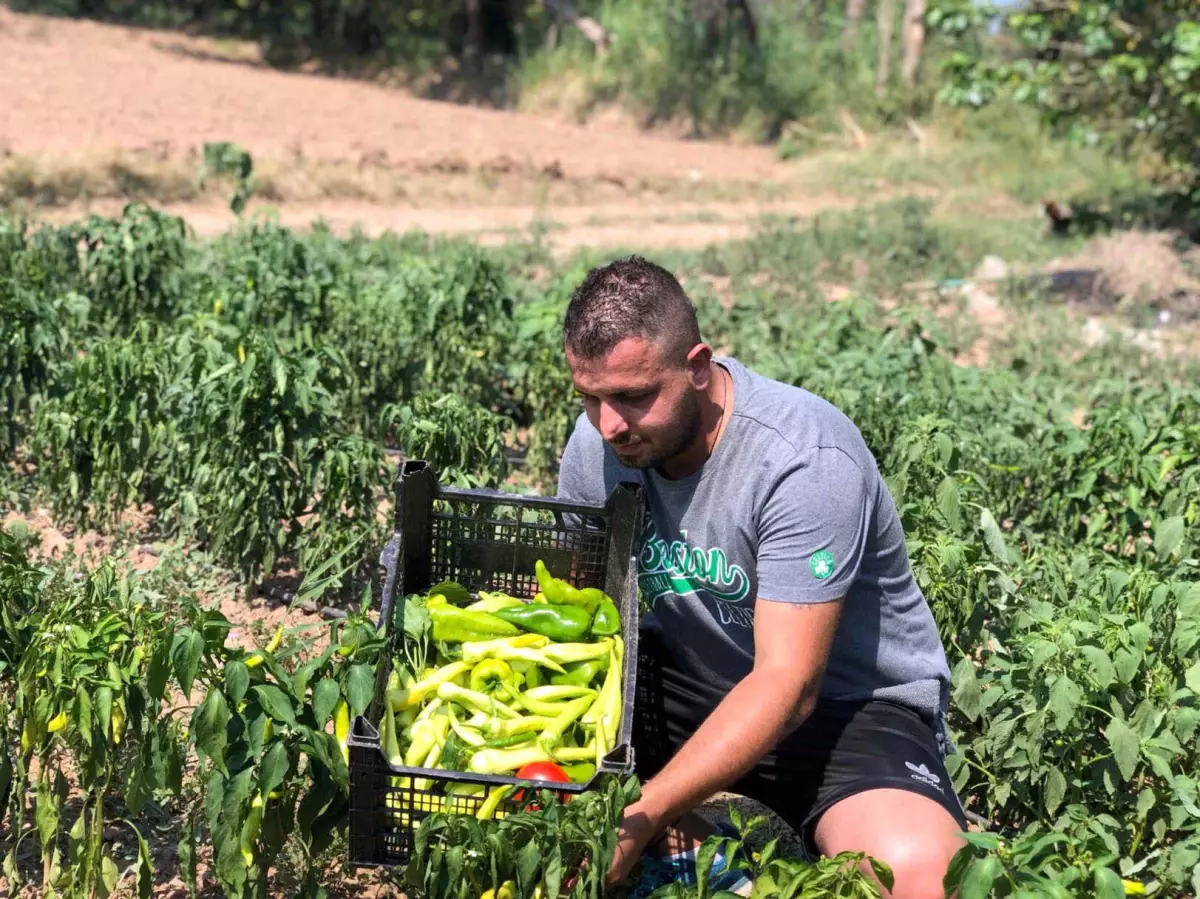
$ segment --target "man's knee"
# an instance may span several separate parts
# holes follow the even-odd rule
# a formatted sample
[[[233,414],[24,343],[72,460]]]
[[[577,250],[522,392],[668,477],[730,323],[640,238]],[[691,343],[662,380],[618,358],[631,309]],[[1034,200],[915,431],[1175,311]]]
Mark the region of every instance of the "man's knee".
[[[944,878],[951,860],[961,844],[930,839],[919,834],[894,833],[871,854],[878,860],[886,863],[892,871],[894,885],[890,893],[891,899],[945,899]]]

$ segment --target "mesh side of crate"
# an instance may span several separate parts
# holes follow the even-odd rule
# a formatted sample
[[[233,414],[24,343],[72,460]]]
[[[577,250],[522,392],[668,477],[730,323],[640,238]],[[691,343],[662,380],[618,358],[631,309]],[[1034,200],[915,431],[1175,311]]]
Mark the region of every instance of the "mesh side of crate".
[[[501,518],[495,505],[460,501],[441,501],[431,516],[431,577],[434,582],[453,580],[473,591],[481,589],[502,591],[514,596],[529,597],[538,591],[534,564],[541,558],[551,573],[577,584],[604,584],[608,546],[607,531],[553,520],[521,520],[530,516]]]

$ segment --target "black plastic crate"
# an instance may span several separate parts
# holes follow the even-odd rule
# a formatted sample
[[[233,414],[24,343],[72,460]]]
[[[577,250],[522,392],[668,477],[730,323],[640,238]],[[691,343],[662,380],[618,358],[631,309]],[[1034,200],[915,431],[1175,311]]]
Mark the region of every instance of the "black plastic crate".
[[[500,590],[520,597],[536,593],[535,560],[542,559],[551,573],[581,587],[601,587],[620,608],[624,646],[622,714],[616,745],[603,760],[591,782],[552,785],[555,792],[578,793],[590,788],[598,776],[632,773],[634,761],[631,741],[638,661],[637,556],[643,513],[641,486],[625,482],[613,490],[604,506],[585,505],[548,497],[440,486],[432,468],[422,461],[404,462],[397,478],[394,534],[380,556],[385,573],[379,627],[387,629],[389,650],[376,672],[375,696],[366,716],[356,717],[349,738],[350,778],[349,862],[364,867],[404,865],[410,856],[416,829],[427,815],[445,810],[474,815],[491,786],[538,784],[515,777],[389,765],[380,747],[378,730],[370,721],[379,721],[396,635],[403,633],[403,608],[393,615],[394,602],[446,580],[456,581],[471,591]],[[448,797],[446,790],[454,784],[484,785],[484,795]],[[515,789],[498,807],[499,815],[517,808]]]

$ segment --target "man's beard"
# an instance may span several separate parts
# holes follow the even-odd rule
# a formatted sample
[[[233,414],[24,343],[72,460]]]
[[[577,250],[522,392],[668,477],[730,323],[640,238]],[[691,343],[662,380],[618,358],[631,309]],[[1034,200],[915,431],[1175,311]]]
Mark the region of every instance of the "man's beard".
[[[702,425],[699,397],[696,393],[690,391],[685,394],[677,415],[663,430],[665,439],[669,441],[660,448],[656,447],[652,455],[629,461],[621,460],[626,467],[643,470],[657,467],[686,450],[700,434]]]

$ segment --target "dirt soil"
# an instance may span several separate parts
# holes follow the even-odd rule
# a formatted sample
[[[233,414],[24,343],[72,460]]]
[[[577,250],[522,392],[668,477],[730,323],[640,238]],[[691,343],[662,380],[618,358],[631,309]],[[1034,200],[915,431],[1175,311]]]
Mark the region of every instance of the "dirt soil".
[[[639,132],[616,119],[582,126],[528,114],[422,100],[374,83],[274,70],[261,64],[254,44],[88,22],[18,14],[0,7],[0,180],[36,214],[59,220],[94,211],[113,214],[131,194],[183,199],[167,207],[186,218],[201,235],[223,230],[236,220],[219,196],[197,190],[200,150],[205,141],[235,141],[252,154],[261,187],[249,210],[266,205],[288,225],[306,226],[319,217],[340,230],[358,225],[367,233],[418,228],[433,232],[470,234],[491,243],[546,223],[545,241],[563,251],[583,246],[693,246],[747,235],[762,214],[804,217],[853,202],[831,191],[815,193],[799,184],[793,169],[765,147],[685,140]]]

